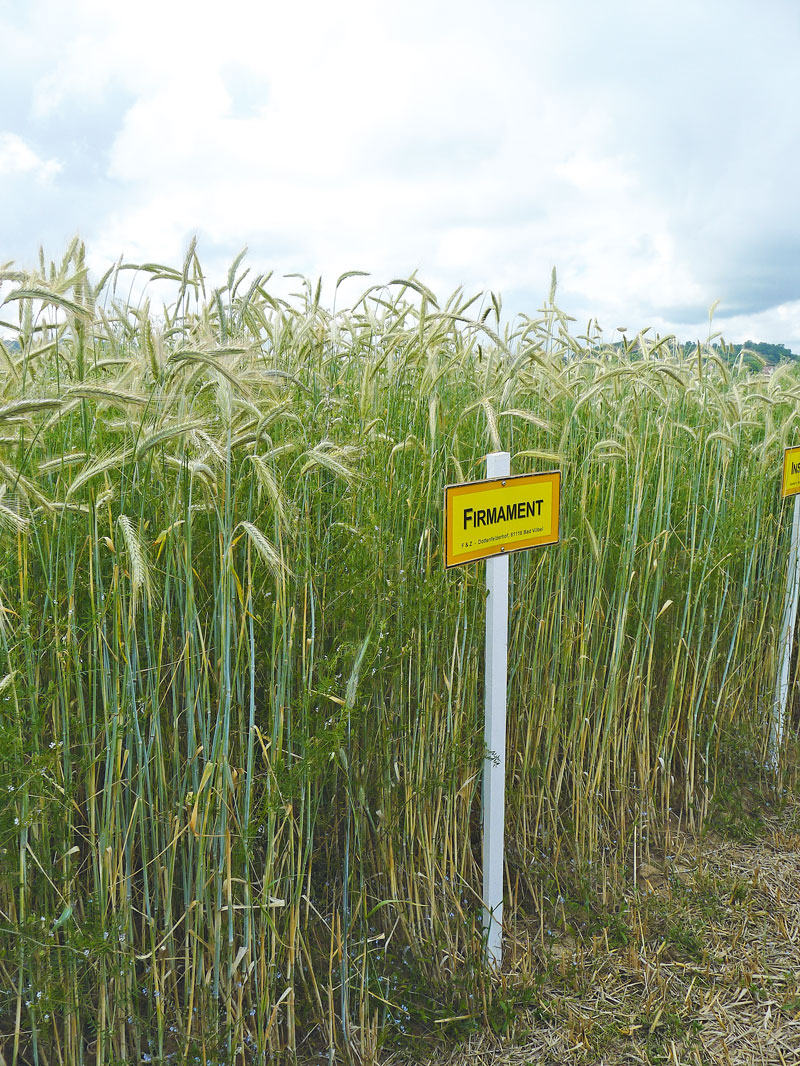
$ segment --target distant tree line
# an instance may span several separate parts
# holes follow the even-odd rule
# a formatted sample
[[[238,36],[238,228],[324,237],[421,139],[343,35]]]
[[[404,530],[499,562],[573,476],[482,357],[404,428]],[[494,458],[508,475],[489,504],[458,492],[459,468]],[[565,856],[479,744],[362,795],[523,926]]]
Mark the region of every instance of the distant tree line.
[[[753,370],[759,370],[766,366],[777,366],[781,361],[798,360],[798,356],[784,345],[779,343],[757,342],[748,340],[741,344],[727,343],[714,343],[712,347],[724,360],[733,364],[738,362],[741,356],[745,366]],[[695,342],[686,342],[682,345],[684,353],[688,355],[695,351],[697,346]]]
[[[732,343],[717,341],[710,344],[696,341],[674,342],[676,349],[686,357],[695,357],[699,345],[703,352],[713,352],[726,362],[732,365],[736,364],[741,360],[744,366],[753,371],[759,371],[767,367],[774,367],[784,361],[798,361],[800,357],[783,344],[748,340],[743,343]],[[637,338],[613,342],[611,347],[625,352],[634,360],[646,356],[650,346],[643,346]]]

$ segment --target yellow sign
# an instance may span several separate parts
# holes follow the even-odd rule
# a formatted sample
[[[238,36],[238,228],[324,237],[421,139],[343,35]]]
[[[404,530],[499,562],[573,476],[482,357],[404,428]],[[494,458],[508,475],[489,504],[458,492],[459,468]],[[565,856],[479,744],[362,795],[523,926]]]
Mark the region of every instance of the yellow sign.
[[[782,488],[782,497],[788,497],[800,493],[800,446],[785,449],[784,456]]]
[[[560,471],[546,473],[512,476],[450,486],[445,488],[445,564],[446,568],[537,546],[558,543],[559,538]]]

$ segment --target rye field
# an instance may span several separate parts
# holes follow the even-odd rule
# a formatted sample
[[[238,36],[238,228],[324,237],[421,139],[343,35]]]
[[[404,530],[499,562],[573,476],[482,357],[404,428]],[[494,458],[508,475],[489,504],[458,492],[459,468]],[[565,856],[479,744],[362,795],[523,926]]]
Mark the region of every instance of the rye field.
[[[646,333],[617,346],[566,318],[553,300],[507,326],[497,297],[432,294],[416,277],[379,283],[353,274],[324,290],[298,277],[295,296],[280,298],[238,258],[220,288],[207,282],[193,245],[180,267],[122,263],[93,281],[77,241],[58,262],[0,272],[0,1049],[7,1062],[43,1064],[370,1062],[386,1051],[494,1026],[504,1007],[502,984],[482,967],[480,802],[483,753],[483,566],[442,567],[443,486],[483,478],[486,452],[511,451],[513,473],[562,470],[561,543],[514,556],[511,565],[506,880],[508,934],[526,922],[544,937],[570,897],[606,907],[679,832],[701,830],[720,798],[747,788],[791,785],[786,758],[775,781],[766,768],[792,509],[779,499],[783,447],[800,440],[800,374],[793,364],[757,374],[703,342],[691,352]]]

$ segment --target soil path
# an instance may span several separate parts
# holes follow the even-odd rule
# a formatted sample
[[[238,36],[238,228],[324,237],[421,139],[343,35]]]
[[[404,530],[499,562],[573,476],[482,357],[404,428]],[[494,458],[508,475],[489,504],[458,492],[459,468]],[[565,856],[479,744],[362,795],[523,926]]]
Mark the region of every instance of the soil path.
[[[509,1032],[502,1038],[484,1034],[443,1055],[441,1049],[425,1062],[425,1066],[542,1066],[643,1064],[681,1066],[800,1066],[800,805],[765,824],[758,840],[746,843],[707,839],[659,866],[644,864],[638,870],[638,888],[623,904],[624,923],[579,938],[560,937],[543,947],[541,935],[517,936],[505,985],[512,1002],[517,989],[538,984],[532,1005],[514,1010]],[[385,1066],[401,1061],[391,1056]]]

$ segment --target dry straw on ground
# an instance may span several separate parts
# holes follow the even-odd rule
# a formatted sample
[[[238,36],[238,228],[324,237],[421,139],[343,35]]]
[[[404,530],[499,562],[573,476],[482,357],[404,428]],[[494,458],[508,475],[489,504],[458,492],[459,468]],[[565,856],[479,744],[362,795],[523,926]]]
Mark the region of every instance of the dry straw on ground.
[[[639,868],[639,889],[627,897],[630,942],[616,948],[602,935],[579,941],[565,935],[551,939],[543,953],[539,936],[518,936],[504,980],[509,986],[530,980],[531,972],[544,965],[549,969],[531,1010],[518,1014],[511,1032],[502,1038],[479,1035],[443,1054],[442,1048],[423,1060],[426,1066],[562,1066],[572,1065],[629,1066],[786,1066],[800,1061],[800,807],[794,806],[766,823],[760,839],[746,843],[719,840],[711,836],[700,842],[685,841],[669,860]],[[397,1066],[409,1060],[390,1055],[383,1066]]]

